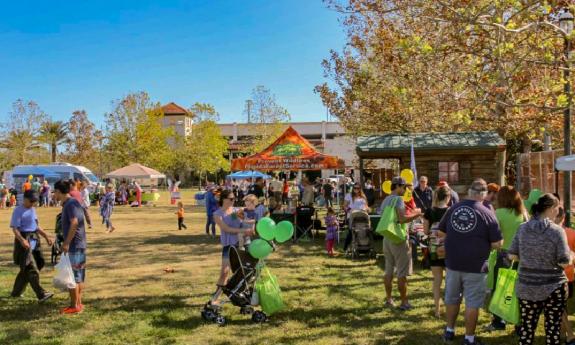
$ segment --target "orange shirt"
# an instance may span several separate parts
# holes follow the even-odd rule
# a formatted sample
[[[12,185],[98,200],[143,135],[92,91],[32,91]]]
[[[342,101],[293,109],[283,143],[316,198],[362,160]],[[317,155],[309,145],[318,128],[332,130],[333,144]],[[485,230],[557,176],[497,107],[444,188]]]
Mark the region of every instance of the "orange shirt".
[[[29,190],[31,190],[32,186],[30,182],[28,181],[26,181],[23,185],[23,191],[25,192]]]
[[[565,228],[565,232],[567,237],[567,242],[569,247],[572,252],[575,252],[575,230],[574,230],[570,228]],[[567,277],[569,282],[573,282],[575,279],[575,270],[573,265],[570,265],[565,268],[565,273]]]
[[[183,218],[184,216],[184,210],[185,209],[182,208],[178,209],[178,213],[177,211],[178,218]]]

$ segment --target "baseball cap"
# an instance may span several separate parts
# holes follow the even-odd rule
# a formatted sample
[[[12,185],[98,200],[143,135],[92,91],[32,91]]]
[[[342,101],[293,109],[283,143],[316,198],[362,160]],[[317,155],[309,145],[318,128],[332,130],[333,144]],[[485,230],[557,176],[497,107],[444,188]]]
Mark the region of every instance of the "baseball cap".
[[[32,190],[27,190],[29,191],[25,191],[23,196],[25,200],[26,199],[27,199],[32,202],[37,202],[38,200],[38,196],[36,192]]]
[[[393,185],[403,186],[407,184],[404,178],[403,178],[399,176],[395,176],[397,177],[393,177],[392,182]]]

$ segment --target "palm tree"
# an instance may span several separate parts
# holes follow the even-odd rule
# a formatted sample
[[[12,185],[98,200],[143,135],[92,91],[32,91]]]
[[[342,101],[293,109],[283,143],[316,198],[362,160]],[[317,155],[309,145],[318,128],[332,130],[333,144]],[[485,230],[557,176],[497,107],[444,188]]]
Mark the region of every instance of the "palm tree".
[[[19,130],[13,130],[8,133],[5,138],[2,139],[0,143],[0,147],[6,150],[7,154],[12,155],[15,164],[21,164],[25,163],[29,153],[38,150],[40,146],[37,139],[32,132],[25,130],[17,129]]]
[[[68,124],[61,121],[47,121],[42,124],[39,137],[40,141],[49,145],[51,154],[51,161],[56,162],[58,146],[65,143],[68,139],[67,131],[68,129]]]

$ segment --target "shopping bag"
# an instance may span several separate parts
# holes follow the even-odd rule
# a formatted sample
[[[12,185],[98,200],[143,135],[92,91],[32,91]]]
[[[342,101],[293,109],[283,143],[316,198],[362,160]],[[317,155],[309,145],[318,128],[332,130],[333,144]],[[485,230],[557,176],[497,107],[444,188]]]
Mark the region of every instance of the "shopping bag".
[[[495,268],[497,261],[498,255],[498,251],[496,250],[492,250],[489,255],[487,262],[488,270],[486,282],[486,286],[488,290],[493,290],[495,286],[495,280],[494,282],[495,272]]]
[[[510,268],[500,268],[499,270],[494,293],[489,306],[489,311],[498,316],[507,322],[518,325],[520,321],[519,302],[515,292],[515,287],[518,276],[518,271]]]
[[[264,267],[256,283],[256,289],[262,309],[266,314],[270,315],[284,309],[285,305],[282,298],[280,288],[276,277],[271,273],[267,267]]]
[[[397,244],[401,244],[407,240],[407,233],[405,224],[399,224],[396,209],[397,198],[395,198],[389,206],[386,206],[381,217],[377,227],[376,232],[385,238],[389,239],[392,243]]]
[[[59,263],[55,267],[56,273],[53,279],[53,283],[54,287],[63,291],[67,291],[76,287],[76,284],[70,260],[68,254],[64,253],[61,257]]]

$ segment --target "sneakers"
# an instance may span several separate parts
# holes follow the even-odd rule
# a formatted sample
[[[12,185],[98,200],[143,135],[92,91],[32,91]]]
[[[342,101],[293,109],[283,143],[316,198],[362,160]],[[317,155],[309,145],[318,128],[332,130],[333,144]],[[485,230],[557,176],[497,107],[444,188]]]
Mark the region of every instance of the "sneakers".
[[[383,305],[386,307],[391,308],[395,308],[395,302],[394,304],[393,300],[386,300],[385,304]]]
[[[403,311],[407,311],[413,309],[413,306],[411,304],[407,303],[405,304],[403,304],[398,307],[399,310]]]
[[[82,312],[83,311],[83,307],[67,307],[61,310],[62,315],[63,314],[78,314]]]
[[[474,341],[475,342],[470,342],[466,339],[464,339],[463,345],[486,345],[482,342],[476,337]]]
[[[449,331],[446,329],[445,329],[443,337],[444,342],[449,342],[453,341],[455,336],[455,332],[451,331]]]
[[[49,292],[46,292],[42,297],[37,300],[39,301],[37,302],[42,303],[46,301],[54,296],[54,294]]]
[[[487,332],[499,331],[504,330],[506,329],[506,325],[503,323],[498,323],[492,322],[483,328],[484,331]]]

